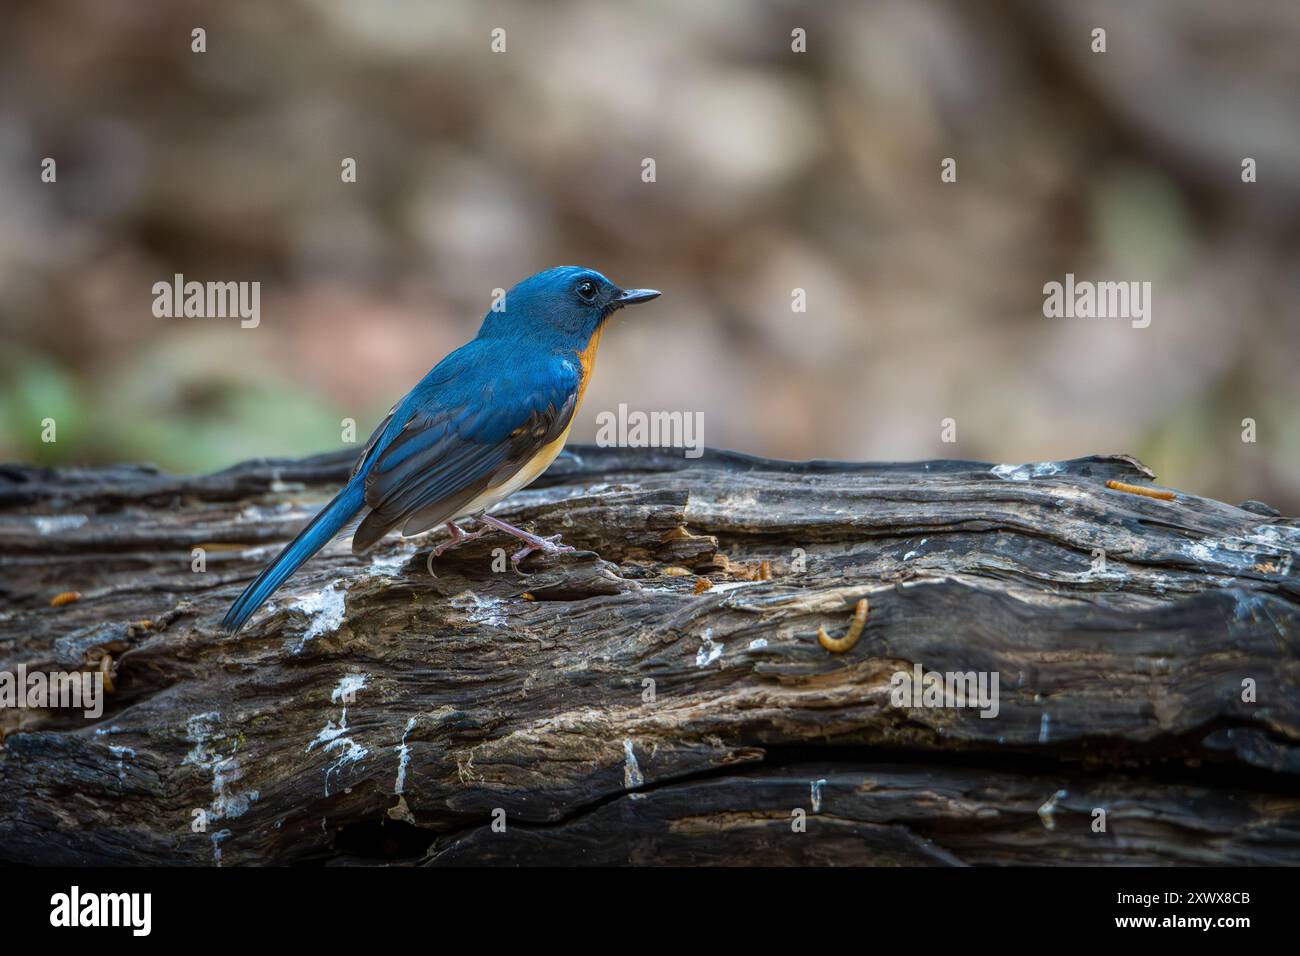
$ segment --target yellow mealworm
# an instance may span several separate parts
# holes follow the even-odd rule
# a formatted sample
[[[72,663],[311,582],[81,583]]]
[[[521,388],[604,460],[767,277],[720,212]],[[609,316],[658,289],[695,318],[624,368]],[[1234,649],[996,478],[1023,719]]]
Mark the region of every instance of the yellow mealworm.
[[[1132,494],[1168,501],[1176,500],[1173,492],[1138,486],[1114,480],[1108,480],[1105,486],[1111,489]]]
[[[50,602],[50,606],[56,608],[79,601],[82,596],[80,592],[72,591],[66,591],[58,594],[53,597]]]
[[[824,626],[819,627],[818,634],[819,643],[828,651],[832,653],[844,653],[856,645],[866,624],[869,608],[869,604],[867,598],[862,598],[857,603],[853,619],[847,632],[842,638],[831,638],[827,632]]]

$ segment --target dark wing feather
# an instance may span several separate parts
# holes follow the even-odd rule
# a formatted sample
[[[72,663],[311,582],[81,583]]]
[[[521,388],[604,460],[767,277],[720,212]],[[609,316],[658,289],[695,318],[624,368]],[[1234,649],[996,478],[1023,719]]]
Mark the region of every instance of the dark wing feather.
[[[399,430],[391,423],[364,465],[365,503],[372,509],[353,536],[353,551],[363,551],[395,526],[404,525],[405,533],[416,533],[456,516],[459,509],[487,489],[508,480],[546,445],[562,435],[573,414],[582,372],[572,361],[552,355],[506,369],[491,370],[478,363],[443,381],[423,384],[396,410],[394,422],[404,419]]]
[[[387,415],[375,429],[357,459],[350,475],[350,479],[357,476],[372,456],[377,446],[387,430],[399,406],[394,405]]]

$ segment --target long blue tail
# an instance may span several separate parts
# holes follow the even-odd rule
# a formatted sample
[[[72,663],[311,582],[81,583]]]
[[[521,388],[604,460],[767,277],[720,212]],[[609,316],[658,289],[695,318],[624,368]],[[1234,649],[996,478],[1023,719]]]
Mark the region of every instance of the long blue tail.
[[[228,611],[223,621],[223,627],[232,632],[236,632],[287,578],[334,537],[338,532],[360,509],[364,500],[364,480],[355,478],[292,540],[245,590]]]

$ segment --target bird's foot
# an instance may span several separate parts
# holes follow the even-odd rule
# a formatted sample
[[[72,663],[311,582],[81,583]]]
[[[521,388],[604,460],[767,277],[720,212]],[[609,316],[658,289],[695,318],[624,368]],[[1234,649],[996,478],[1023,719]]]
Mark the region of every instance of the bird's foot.
[[[447,521],[446,525],[451,533],[451,538],[433,548],[430,558],[437,558],[447,551],[457,547],[486,533],[489,529],[484,527],[472,532],[466,532],[452,521]]]
[[[547,537],[538,537],[535,542],[528,543],[511,557],[511,565],[517,571],[520,563],[534,552],[540,552],[548,554],[566,553],[575,551],[574,547],[558,543],[561,535],[557,534]]]
[[[559,543],[561,535],[557,534],[547,537],[539,536],[518,528],[490,515],[485,514],[479,519],[484,523],[507,533],[524,542],[524,547],[511,556],[511,565],[518,572],[518,566],[522,561],[535,552],[550,554],[572,552],[576,550],[574,547]]]

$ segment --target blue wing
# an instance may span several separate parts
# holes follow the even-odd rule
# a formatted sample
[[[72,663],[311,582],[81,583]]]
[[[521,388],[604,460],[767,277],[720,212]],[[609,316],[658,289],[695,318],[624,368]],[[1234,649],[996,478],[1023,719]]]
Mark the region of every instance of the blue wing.
[[[460,515],[459,510],[486,490],[505,482],[566,431],[574,412],[584,372],[573,354],[507,355],[476,340],[448,356],[399,404],[375,432],[357,464],[353,479],[364,476],[364,503],[371,509],[353,536],[353,551],[362,551],[399,524],[407,534],[413,534]]]

